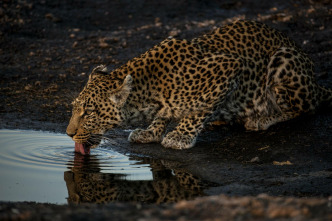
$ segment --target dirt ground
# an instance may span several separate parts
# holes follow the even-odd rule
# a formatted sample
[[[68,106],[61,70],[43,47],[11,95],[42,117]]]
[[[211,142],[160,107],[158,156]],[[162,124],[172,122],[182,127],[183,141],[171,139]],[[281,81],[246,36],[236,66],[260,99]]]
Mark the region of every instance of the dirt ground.
[[[126,204],[116,203],[105,205],[100,205],[90,204],[77,206],[73,205],[67,206],[61,205],[26,203],[0,203],[1,208],[0,213],[0,220],[9,220],[58,221],[75,220],[73,221],[90,220],[119,220],[123,221],[140,220],[144,221],[165,220],[176,220],[180,221],[187,220],[215,220],[226,221],[235,220],[239,221],[250,220],[259,220],[263,221],[274,220],[290,221],[299,220],[327,221],[332,219],[331,210],[331,200],[323,199],[283,198],[264,195],[260,195],[256,197],[238,197],[214,196],[203,198],[199,198],[192,201],[182,201],[173,205],[163,205],[159,206],[135,204]]]
[[[81,91],[92,68],[100,64],[105,64],[114,69],[169,36],[190,39],[217,27],[239,19],[251,19],[263,22],[286,33],[309,54],[315,64],[315,71],[318,83],[332,89],[332,2],[328,0],[284,0],[276,1],[226,0],[222,1],[180,0],[157,1],[143,0],[104,1],[100,0],[42,1],[15,1],[5,0],[0,3],[0,128],[10,128],[29,129],[64,132],[70,116],[72,99]],[[192,202],[184,202],[172,205],[158,207],[150,205],[128,215],[132,204],[117,204],[100,207],[92,205],[84,207],[66,207],[66,219],[84,209],[91,215],[100,210],[104,212],[109,208],[120,217],[129,217],[136,218],[138,214],[151,214],[150,218],[160,219],[164,215],[182,208],[184,212],[176,212],[164,219],[194,218],[190,211],[203,219],[221,217],[216,208],[224,208],[233,206],[243,212],[238,213],[225,209],[225,214],[238,220],[250,219],[265,220],[264,218],[290,220],[295,217],[301,220],[316,218],[332,219],[331,197],[332,191],[332,114],[330,110],[321,110],[314,115],[306,116],[287,122],[279,124],[264,132],[246,132],[241,126],[222,126],[210,128],[203,132],[194,148],[183,151],[167,150],[156,144],[142,145],[131,145],[126,140],[127,132],[117,131],[108,135],[114,140],[113,148],[120,152],[143,155],[167,161],[171,166],[184,168],[205,180],[218,184],[207,191],[208,195],[226,194],[227,196],[200,198]],[[32,204],[20,204],[0,203],[0,220],[24,208],[32,214],[43,218],[40,212],[32,213],[33,209],[39,210],[44,207],[48,208],[51,214],[57,212],[63,206]],[[293,215],[277,216],[267,216],[268,205],[272,205],[284,212],[282,205],[296,204]],[[253,216],[253,204],[260,201],[261,215]],[[193,210],[198,207],[211,209],[211,213],[205,216],[203,210]],[[262,198],[253,197],[262,193],[274,196]],[[21,219],[32,219],[30,215]]]

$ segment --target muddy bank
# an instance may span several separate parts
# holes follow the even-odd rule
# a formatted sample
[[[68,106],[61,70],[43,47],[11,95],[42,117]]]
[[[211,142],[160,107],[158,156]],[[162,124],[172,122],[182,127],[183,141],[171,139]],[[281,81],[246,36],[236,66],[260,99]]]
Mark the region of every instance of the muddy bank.
[[[143,52],[170,35],[179,38],[191,38],[237,19],[254,19],[265,23],[284,32],[309,54],[315,64],[315,71],[318,82],[327,87],[332,87],[332,41],[331,2],[326,0],[316,1],[231,1],[169,1],[165,2],[145,1],[86,1],[4,1],[0,8],[0,128],[45,130],[64,133],[71,111],[71,101],[83,87],[92,68],[100,64],[106,64],[112,69]],[[315,205],[312,210],[327,217],[327,206],[320,206],[322,201],[326,204],[331,193],[332,179],[332,115],[330,110],[322,110],[314,115],[301,117],[292,121],[279,124],[264,132],[245,132],[241,126],[222,126],[206,129],[199,138],[196,147],[183,151],[167,150],[156,144],[142,145],[130,144],[125,140],[128,133],[120,130],[107,134],[112,140],[106,147],[139,156],[143,155],[163,160],[166,166],[185,169],[193,174],[217,185],[207,190],[207,195],[255,196],[263,192],[274,196],[297,197],[323,197],[318,200],[285,198],[279,201],[272,197],[264,198],[264,208],[261,217],[269,217],[264,211],[270,203],[295,201],[301,205],[311,202]],[[34,204],[1,204],[1,214],[6,217],[26,207],[29,215],[47,218],[65,206],[58,206]],[[86,207],[67,207],[67,212],[61,213],[59,218],[78,217],[79,212],[83,211],[92,217],[93,211],[101,211],[104,217],[112,216],[105,211],[111,207],[119,217],[125,217],[135,205],[126,204],[116,205],[111,204],[105,207],[90,205]],[[158,207],[144,206],[142,211],[131,215],[150,214],[146,211],[156,211],[156,217],[174,210],[174,217],[189,216],[200,213],[204,219],[204,210],[190,213],[191,209],[186,208],[177,210],[182,204]],[[251,204],[242,204],[240,200],[261,201],[253,197],[233,198],[222,197],[218,198],[207,198],[185,203],[187,205],[210,205],[208,201],[218,200],[217,208],[229,206],[228,201],[234,202],[236,208],[249,209]],[[37,208],[49,208],[50,214],[44,214]],[[302,219],[309,219],[312,215],[303,215]],[[230,216],[237,217],[235,212],[229,212]]]
[[[23,203],[18,203],[0,204],[0,220],[103,220],[107,219],[116,220],[216,220],[269,220],[332,220],[331,199],[318,199],[314,198],[306,199],[290,198],[270,197],[265,195],[261,195],[257,197],[229,197],[221,195],[206,198],[202,198],[192,201],[183,201],[173,205],[165,205],[157,207],[152,205],[130,204],[120,204],[120,203],[104,205],[105,206],[98,205],[64,206],[45,204]]]

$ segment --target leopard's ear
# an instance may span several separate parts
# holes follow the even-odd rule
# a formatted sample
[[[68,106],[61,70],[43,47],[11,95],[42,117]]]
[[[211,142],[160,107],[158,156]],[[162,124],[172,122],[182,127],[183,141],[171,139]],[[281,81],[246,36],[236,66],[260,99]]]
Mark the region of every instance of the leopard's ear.
[[[118,88],[115,90],[111,92],[110,96],[110,100],[114,103],[119,106],[123,106],[123,105],[126,101],[131,91],[132,85],[132,80],[133,82],[131,75],[127,75],[124,80],[122,85]]]
[[[89,76],[89,81],[90,81],[101,75],[105,75],[109,74],[107,67],[104,65],[100,65],[98,66],[92,70],[91,74]]]

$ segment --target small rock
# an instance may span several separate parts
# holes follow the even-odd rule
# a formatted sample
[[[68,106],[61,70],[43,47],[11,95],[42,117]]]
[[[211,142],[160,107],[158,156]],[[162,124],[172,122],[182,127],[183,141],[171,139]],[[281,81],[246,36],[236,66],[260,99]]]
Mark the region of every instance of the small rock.
[[[100,42],[99,45],[101,48],[108,48],[109,46],[109,44],[105,42]]]
[[[178,35],[182,32],[181,31],[177,29],[174,29],[169,32],[169,36],[173,36],[173,37]]]
[[[261,150],[265,150],[269,148],[269,145],[262,147],[257,150],[263,151]]]
[[[41,81],[37,81],[33,84],[36,86],[41,86]]]
[[[125,41],[120,45],[124,48],[128,47],[127,46],[127,42]]]
[[[67,75],[65,74],[59,74],[59,78],[62,79],[66,79]]]
[[[29,90],[31,90],[32,86],[29,84],[25,86],[24,89],[28,91]]]
[[[162,25],[162,24],[159,17],[156,17],[155,20],[155,27],[161,27]]]
[[[56,17],[51,13],[47,13],[46,15],[45,13],[45,18],[54,22],[60,22],[61,20],[61,19]]]
[[[270,8],[271,13],[272,12],[275,12],[279,9],[276,7],[272,7],[274,8]]]
[[[252,163],[260,162],[260,160],[258,156],[255,157],[250,160],[251,164]]]
[[[72,46],[72,48],[76,48],[78,44],[78,43],[79,42],[75,41]]]
[[[45,13],[45,18],[50,19],[48,20],[52,20],[54,16],[53,15],[52,13],[47,13],[46,15]]]
[[[277,165],[281,166],[286,165],[292,165],[292,163],[291,162],[287,160],[288,161],[283,161],[281,162],[277,161],[273,161],[273,165]]]
[[[106,40],[102,38],[100,39],[99,40],[99,47],[104,48],[109,48],[110,47],[108,43],[104,41]]]
[[[305,45],[309,43],[309,40],[304,40],[303,43],[303,45]]]

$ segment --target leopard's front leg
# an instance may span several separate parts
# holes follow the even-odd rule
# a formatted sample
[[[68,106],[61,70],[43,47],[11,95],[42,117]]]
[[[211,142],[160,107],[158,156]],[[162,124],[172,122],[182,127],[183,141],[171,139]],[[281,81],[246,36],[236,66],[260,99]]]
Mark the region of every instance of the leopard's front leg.
[[[128,138],[129,142],[144,143],[161,142],[162,139],[167,125],[168,125],[169,121],[169,119],[164,118],[156,117],[150,125],[146,130],[138,128],[131,132]]]
[[[172,131],[168,133],[162,141],[162,145],[167,148],[180,149],[187,149],[192,147],[195,145],[197,136],[203,128],[203,126],[204,122],[208,115],[209,114],[203,113],[199,113],[201,114],[198,114],[187,116],[181,119],[177,127]]]

